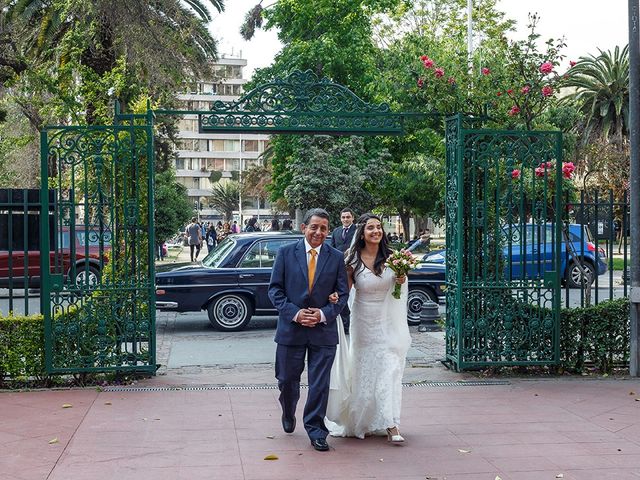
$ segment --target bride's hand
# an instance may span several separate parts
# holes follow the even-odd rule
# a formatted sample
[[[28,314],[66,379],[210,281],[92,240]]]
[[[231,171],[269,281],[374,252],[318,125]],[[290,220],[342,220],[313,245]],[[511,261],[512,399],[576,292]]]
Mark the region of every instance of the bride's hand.
[[[406,280],[406,275],[396,276],[396,283],[400,285],[404,284]]]
[[[339,298],[337,292],[333,292],[328,298],[330,303],[335,304],[338,302]]]

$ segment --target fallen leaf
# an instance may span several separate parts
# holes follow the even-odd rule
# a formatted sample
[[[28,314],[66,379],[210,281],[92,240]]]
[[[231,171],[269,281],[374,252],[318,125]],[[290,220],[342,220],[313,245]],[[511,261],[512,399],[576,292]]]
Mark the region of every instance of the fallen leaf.
[[[560,474],[557,474],[555,478],[564,478],[564,476],[561,472]]]
[[[112,405],[112,402],[105,402],[104,405]]]
[[[457,450],[461,453],[470,453],[470,451],[469,450],[459,449]]]
[[[535,393],[534,396],[539,396],[539,394]]]
[[[62,405],[62,408],[72,408],[73,405],[68,403],[66,403]]]
[[[634,400],[640,402],[640,398],[637,398]]]
[[[382,458],[379,459],[380,462],[384,462],[384,459]]]
[[[496,476],[494,480],[502,480],[500,476]]]
[[[159,418],[154,418],[154,421],[158,421],[162,419]]]
[[[274,439],[276,437],[272,435],[267,436],[266,438],[270,439]]]
[[[55,444],[59,442],[58,438],[56,437],[52,439],[47,443],[51,444]]]
[[[633,391],[631,391],[630,390],[629,395],[634,396],[632,395],[636,395],[637,394]]]
[[[280,458],[276,455],[274,454],[270,454],[266,456],[265,455],[264,460],[277,460]]]
[[[146,421],[149,419],[145,417],[146,418],[141,419],[146,422]]]

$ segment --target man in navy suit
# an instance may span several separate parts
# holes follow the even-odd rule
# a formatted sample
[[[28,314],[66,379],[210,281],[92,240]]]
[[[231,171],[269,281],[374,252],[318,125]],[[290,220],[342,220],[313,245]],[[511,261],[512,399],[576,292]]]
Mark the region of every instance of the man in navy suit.
[[[282,407],[282,424],[285,432],[292,433],[296,425],[295,409],[300,396],[300,378],[305,366],[305,355],[307,356],[309,389],[303,416],[304,426],[314,448],[319,451],[325,451],[329,449],[326,439],[328,431],[324,423],[329,393],[330,375],[338,341],[336,319],[346,303],[348,295],[347,275],[342,252],[335,249],[324,243],[329,231],[329,215],[324,209],[311,209],[306,213],[301,228],[305,239],[280,247],[274,264],[269,289],[269,297],[279,313],[275,339],[277,344],[275,373],[280,391],[279,401]],[[329,301],[329,296],[336,291],[340,299],[334,305]]]
[[[335,229],[332,233],[330,243],[331,246],[343,252],[344,252],[350,247],[354,233],[357,227],[354,224],[354,212],[349,208],[344,208],[341,212],[341,220],[342,226]],[[349,334],[350,326],[350,309],[346,304],[340,315],[343,323],[345,334]]]

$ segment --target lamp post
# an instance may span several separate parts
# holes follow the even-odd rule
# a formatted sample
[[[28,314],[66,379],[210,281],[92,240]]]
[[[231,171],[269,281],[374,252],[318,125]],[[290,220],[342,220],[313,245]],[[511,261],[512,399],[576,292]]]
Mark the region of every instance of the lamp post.
[[[640,199],[640,85],[639,73],[640,63],[640,54],[639,9],[638,0],[628,0],[629,42],[629,121],[630,143],[630,233],[631,237],[630,248],[630,278],[631,282],[630,299],[630,376],[640,377],[640,207],[639,203]]]

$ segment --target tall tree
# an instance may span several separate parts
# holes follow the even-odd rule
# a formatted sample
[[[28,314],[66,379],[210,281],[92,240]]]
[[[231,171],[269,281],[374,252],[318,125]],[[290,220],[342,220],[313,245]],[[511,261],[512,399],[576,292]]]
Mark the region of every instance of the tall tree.
[[[233,211],[239,209],[240,193],[240,184],[236,181],[227,181],[214,184],[212,188],[212,192],[209,201],[210,206],[223,213],[225,219],[230,222],[233,217]]]
[[[595,137],[607,141],[611,135],[619,148],[623,147],[624,139],[629,133],[629,60],[628,45],[623,48],[615,47],[614,51],[601,51],[597,56],[591,55],[581,57],[571,70],[572,74],[565,84],[576,89],[565,98],[576,103],[581,112],[585,115],[583,137],[585,143]]]

